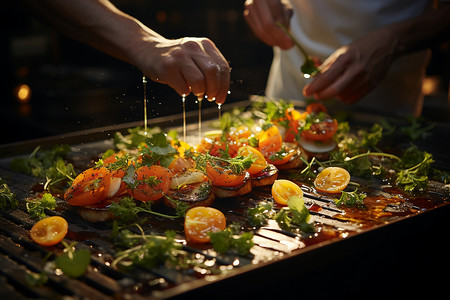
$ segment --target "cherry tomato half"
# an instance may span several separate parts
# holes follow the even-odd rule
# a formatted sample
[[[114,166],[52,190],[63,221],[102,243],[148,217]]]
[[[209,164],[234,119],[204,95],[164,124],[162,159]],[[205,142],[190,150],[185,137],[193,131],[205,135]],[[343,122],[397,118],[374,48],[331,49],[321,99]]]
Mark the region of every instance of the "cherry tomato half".
[[[260,151],[250,146],[244,146],[240,148],[239,149],[237,154],[246,157],[246,156],[250,156],[257,159],[252,163],[252,164],[250,168],[246,171],[248,172],[252,175],[256,174],[260,172],[267,167],[267,162],[265,158]]]
[[[103,167],[91,168],[86,170],[78,175],[73,182],[71,187],[67,189],[64,195],[64,199],[71,205],[76,206],[81,206],[92,205],[105,199],[111,183],[111,176],[109,171]]]
[[[43,246],[50,246],[54,245],[58,243],[66,236],[68,229],[68,225],[67,221],[63,218],[58,216],[51,216],[43,219],[34,224],[30,231],[30,235],[33,241]]]
[[[338,193],[345,189],[350,181],[350,175],[348,171],[340,167],[327,167],[318,174],[314,182],[315,188],[320,191],[328,193]]]
[[[258,137],[259,139],[259,149],[260,151],[266,158],[269,157],[280,150],[282,145],[282,137],[277,126],[271,126],[266,130],[260,133]]]
[[[327,109],[326,109],[325,105],[319,102],[313,102],[306,106],[306,112],[309,114],[313,113],[317,114],[321,112],[327,113]]]
[[[136,180],[138,182],[137,186],[129,191],[132,197],[138,200],[146,202],[147,201],[155,201],[163,197],[168,191],[170,187],[172,180],[172,172],[168,169],[164,167],[157,165],[153,165],[151,166],[143,166],[136,170],[135,174]]]
[[[226,187],[237,186],[241,184],[244,180],[247,172],[243,172],[242,174],[233,174],[232,170],[226,169],[216,165],[214,166],[208,162],[206,166],[207,177],[211,180],[212,185],[217,186]]]
[[[333,136],[336,132],[338,128],[338,124],[336,120],[334,119],[328,119],[311,125],[310,129],[309,130],[305,130],[302,132],[302,136],[307,139],[317,141],[324,141],[328,140],[333,137]]]
[[[224,230],[226,226],[226,218],[222,212],[214,208],[210,207],[199,206],[189,209],[187,212],[185,218],[184,226],[186,238],[189,241],[199,243],[205,243],[210,241],[208,234],[208,232],[216,232]]]
[[[292,196],[304,197],[303,196],[303,192],[299,186],[295,183],[291,181],[283,179],[278,179],[280,180],[277,180],[273,183],[271,192],[274,199],[278,204],[286,205],[287,204],[287,200]]]

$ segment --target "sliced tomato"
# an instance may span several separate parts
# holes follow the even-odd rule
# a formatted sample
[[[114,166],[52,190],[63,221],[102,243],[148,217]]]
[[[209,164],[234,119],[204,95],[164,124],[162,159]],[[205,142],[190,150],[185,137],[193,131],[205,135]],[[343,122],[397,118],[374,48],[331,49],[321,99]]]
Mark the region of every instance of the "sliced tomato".
[[[282,165],[290,161],[297,151],[293,149],[291,149],[284,152],[282,152],[276,155],[276,159],[270,159],[274,156],[267,158],[267,162],[268,162],[276,166]]]
[[[257,159],[252,163],[252,164],[250,168],[246,171],[252,175],[259,173],[264,169],[267,167],[267,162],[265,158],[260,151],[250,146],[244,146],[240,148],[239,149],[237,154],[246,157],[246,156],[250,156]]]
[[[318,174],[314,182],[314,185],[317,190],[328,193],[338,193],[345,189],[350,181],[350,175],[348,171],[340,167],[327,167]]]
[[[151,166],[143,166],[135,171],[135,178],[137,185],[133,188],[129,190],[130,195],[138,200],[146,202],[147,201],[155,201],[161,198],[166,194],[170,187],[172,180],[172,172],[167,168],[157,165],[153,165]]]
[[[192,158],[182,157],[177,157],[172,161],[168,167],[173,174],[179,173],[183,173],[190,170],[194,170],[195,168],[195,163],[193,159]]]
[[[64,199],[71,205],[76,206],[81,206],[92,205],[105,199],[111,183],[111,174],[106,168],[102,167],[88,169],[78,175],[73,182],[71,187],[67,189],[64,195]]]
[[[303,192],[299,186],[295,183],[291,181],[283,179],[278,179],[280,180],[277,180],[273,183],[271,192],[274,199],[277,203],[283,205],[287,205],[287,200],[292,196],[304,197],[303,196]]]
[[[210,232],[216,232],[224,230],[226,226],[226,219],[223,213],[215,208],[200,206],[189,209],[187,212],[185,218],[184,226],[186,238],[188,241],[198,243],[206,243],[210,241],[208,234]]]
[[[208,162],[206,166],[206,170],[208,178],[212,181],[210,182],[215,186],[227,187],[236,186],[240,185],[244,180],[247,172],[243,172],[242,174],[234,174],[231,170],[215,165],[214,166]]]
[[[264,131],[260,133],[258,137],[259,143],[259,151],[267,158],[269,157],[280,150],[282,145],[282,137],[277,126],[271,126],[271,127]]]
[[[319,102],[313,102],[308,105],[307,105],[306,109],[306,113],[310,114],[313,113],[317,114],[321,112],[327,113],[327,109],[324,104],[323,104]]]
[[[51,216],[43,219],[34,224],[30,231],[30,235],[33,241],[41,245],[46,246],[51,246],[56,244],[60,242],[66,235],[68,231],[68,225],[67,221],[63,218],[59,216]]]
[[[302,132],[302,136],[307,139],[317,141],[324,141],[328,140],[333,137],[333,136],[336,132],[338,128],[338,124],[336,120],[334,119],[328,119],[311,125],[310,129],[309,130],[305,130]]]

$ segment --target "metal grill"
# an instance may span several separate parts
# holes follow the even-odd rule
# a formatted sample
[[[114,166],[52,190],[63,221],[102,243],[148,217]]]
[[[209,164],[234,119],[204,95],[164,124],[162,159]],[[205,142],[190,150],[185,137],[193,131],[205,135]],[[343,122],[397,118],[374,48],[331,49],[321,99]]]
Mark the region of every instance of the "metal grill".
[[[347,253],[355,255],[355,249],[367,248],[366,243],[372,239],[385,246],[386,237],[393,233],[391,240],[403,236],[405,228],[419,228],[431,220],[441,220],[449,211],[448,194],[441,184],[432,183],[428,194],[406,200],[399,200],[394,189],[373,181],[368,182],[357,178],[351,178],[368,187],[374,205],[362,215],[360,211],[338,208],[331,197],[318,194],[311,189],[305,188],[305,202],[319,231],[311,235],[282,231],[275,222],[269,222],[267,226],[254,230],[254,245],[251,258],[231,255],[219,255],[210,248],[196,245],[184,245],[182,250],[225,271],[222,275],[203,274],[197,270],[180,271],[162,266],[148,270],[136,269],[130,272],[119,271],[110,266],[116,252],[110,240],[111,225],[103,223],[89,223],[81,219],[76,210],[70,207],[62,200],[58,200],[58,210],[46,211],[47,215],[60,215],[69,222],[69,232],[66,238],[67,242],[77,241],[77,248],[90,250],[92,260],[87,272],[79,278],[72,279],[60,274],[49,267],[48,262],[62,251],[62,246],[42,247],[34,243],[29,236],[29,231],[35,222],[29,216],[24,206],[25,200],[38,181],[34,178],[11,172],[5,168],[0,168],[0,177],[6,180],[21,203],[21,208],[8,212],[0,212],[0,290],[8,299],[37,298],[59,299],[66,297],[77,299],[106,299],[175,298],[195,295],[214,294],[218,299],[235,293],[238,289],[249,284],[254,288],[264,285],[261,295],[268,295],[276,288],[269,283],[292,282],[287,276],[305,274],[318,268],[335,271],[340,267],[335,264],[342,261],[338,256]],[[225,213],[228,223],[235,221],[245,223],[247,209],[262,200],[271,198],[268,188],[256,188],[250,194],[230,199],[217,199],[213,205]],[[149,232],[161,233],[168,228],[175,229],[183,239],[181,221],[168,222],[152,216],[152,223],[143,229]],[[37,287],[29,286],[25,280],[27,272],[39,273],[46,269],[50,270],[47,284]],[[101,151],[98,143],[89,143],[80,146],[79,156],[86,158],[93,157],[88,153]],[[333,285],[326,277],[314,281]],[[303,271],[293,270],[300,262]],[[337,270],[344,277],[346,270]],[[241,289],[238,295],[245,296]],[[42,259],[49,255],[47,262]]]

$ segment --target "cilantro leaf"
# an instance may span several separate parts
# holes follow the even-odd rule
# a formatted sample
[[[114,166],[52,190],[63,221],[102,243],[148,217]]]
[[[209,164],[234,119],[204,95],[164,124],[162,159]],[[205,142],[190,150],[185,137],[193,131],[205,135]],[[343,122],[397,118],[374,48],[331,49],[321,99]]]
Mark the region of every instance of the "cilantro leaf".
[[[86,271],[91,261],[91,256],[89,250],[83,249],[75,250],[74,244],[68,245],[64,243],[66,247],[63,254],[59,255],[55,260],[55,264],[57,268],[61,269],[66,276],[73,278],[77,278],[83,275]]]
[[[243,256],[251,254],[249,253],[254,244],[253,240],[253,233],[249,232],[244,232],[239,235],[235,227],[231,225],[224,230],[217,232],[208,232],[208,235],[214,248],[217,252],[222,254],[227,253],[236,253]]]
[[[5,181],[1,178],[0,179],[0,210],[15,209],[18,207],[18,201],[15,197],[15,194],[11,192],[10,188],[9,187]]]
[[[56,200],[54,196],[49,193],[46,193],[41,196],[43,197],[27,200],[26,206],[31,218],[36,219],[41,219],[46,217],[45,210],[45,209],[54,210],[56,207]]]
[[[364,207],[364,199],[366,198],[366,194],[359,192],[358,192],[356,188],[353,192],[348,192],[342,191],[341,197],[338,199],[334,199],[334,203],[335,202],[337,206],[341,206],[341,205],[349,207],[353,207],[355,206],[360,207]]]

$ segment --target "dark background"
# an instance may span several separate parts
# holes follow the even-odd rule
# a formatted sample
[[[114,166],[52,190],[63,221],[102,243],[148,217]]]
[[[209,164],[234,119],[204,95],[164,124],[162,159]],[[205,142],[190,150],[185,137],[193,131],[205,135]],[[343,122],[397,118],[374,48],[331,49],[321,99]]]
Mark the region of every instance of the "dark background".
[[[142,74],[137,68],[69,38],[38,21],[19,0],[3,2],[0,16],[2,41],[0,51],[1,66],[0,123],[1,144],[60,134],[87,129],[143,120],[143,103]],[[192,0],[188,1],[178,0],[121,0],[112,2],[122,10],[134,16],[151,28],[168,38],[179,38],[184,36],[207,37],[214,41],[232,67],[230,94],[227,103],[247,99],[250,94],[263,94],[272,56],[272,50],[257,39],[244,21],[242,14],[244,0]],[[433,57],[427,74],[439,85],[427,99],[424,111],[424,116],[448,122],[449,116],[447,105],[450,62],[448,44],[433,48]],[[148,81],[149,117],[162,116],[181,112],[181,98],[170,87]],[[20,103],[13,92],[21,84],[28,84],[32,93],[28,103]],[[187,98],[187,110],[198,109],[193,96]],[[204,108],[215,105],[204,100]]]

